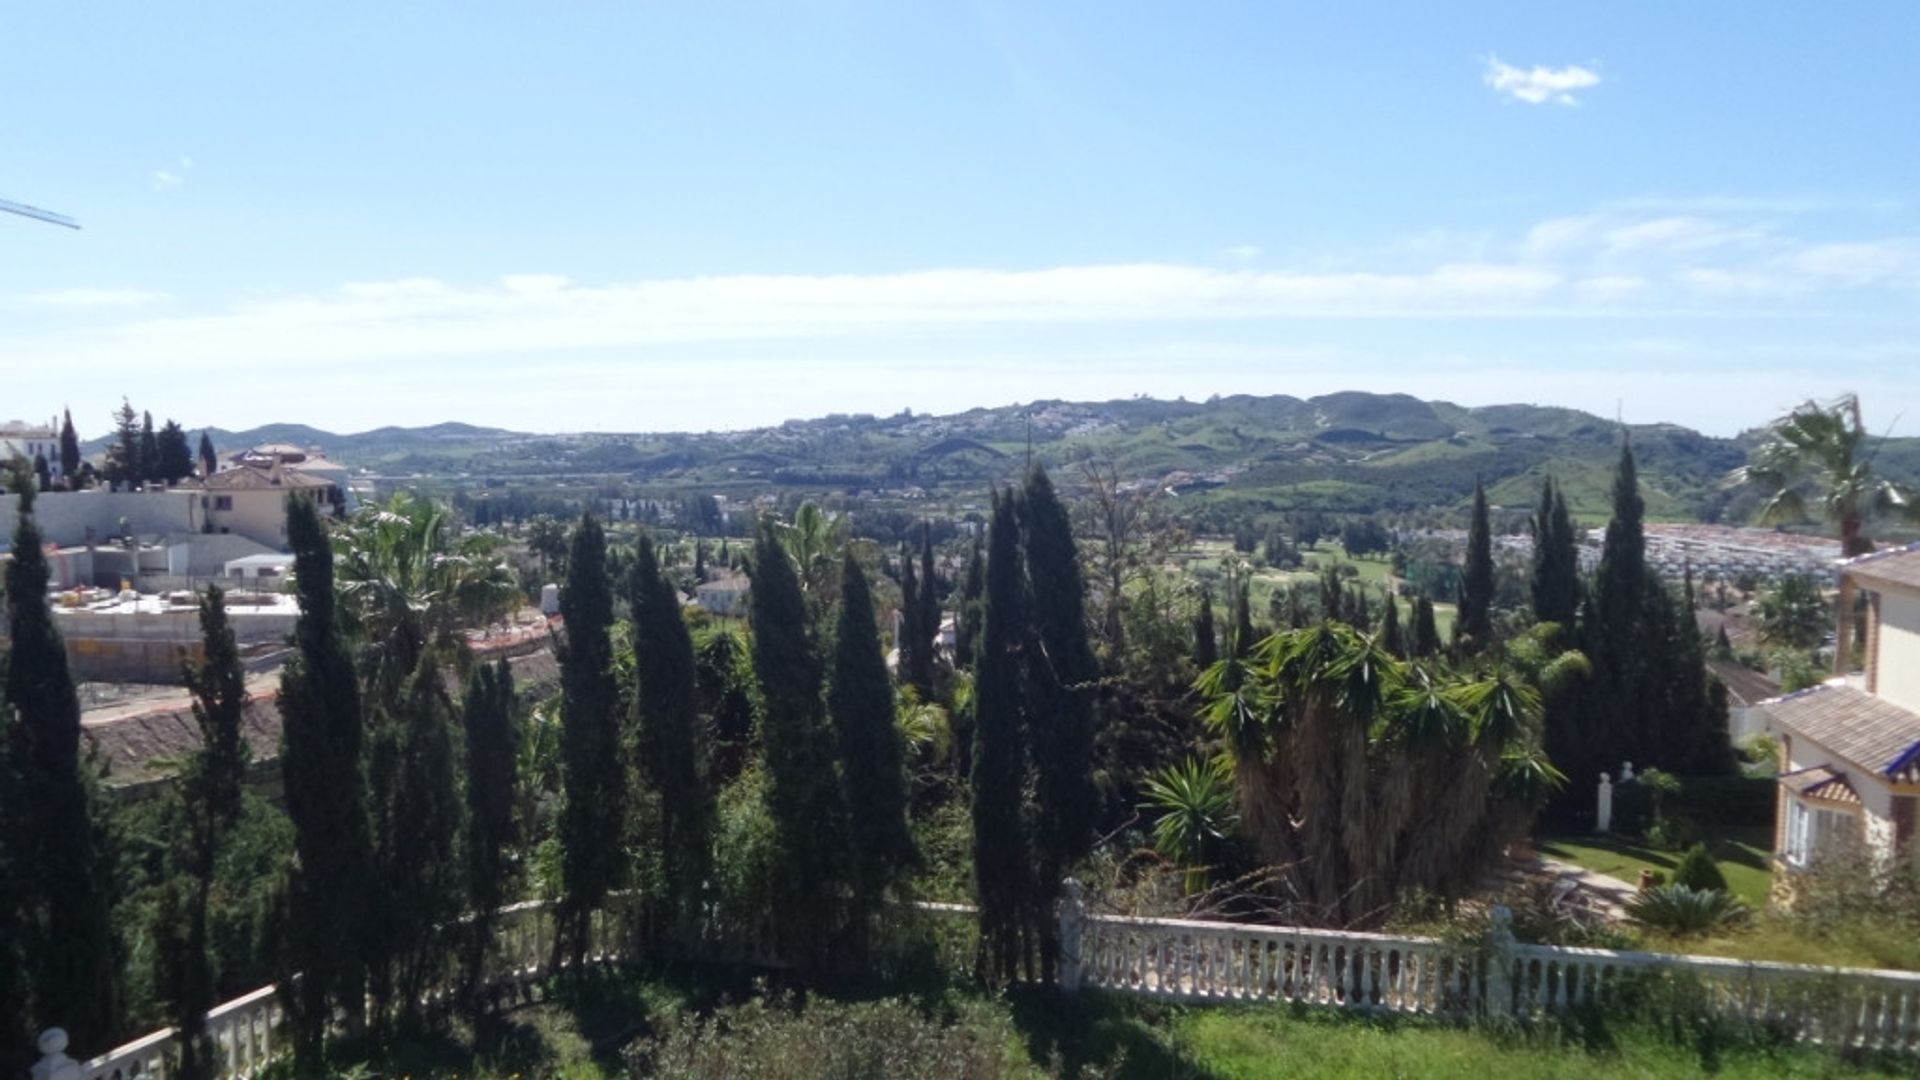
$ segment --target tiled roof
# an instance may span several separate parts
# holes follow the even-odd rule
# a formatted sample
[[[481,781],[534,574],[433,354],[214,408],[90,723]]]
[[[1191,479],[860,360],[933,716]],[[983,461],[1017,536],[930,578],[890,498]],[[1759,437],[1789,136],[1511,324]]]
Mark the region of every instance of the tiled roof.
[[[1778,696],[1780,691],[1780,683],[1762,672],[1755,671],[1738,662],[1718,659],[1708,661],[1709,670],[1727,687],[1732,704],[1739,706],[1751,706]]]
[[[217,472],[204,480],[204,487],[209,490],[262,490],[278,488],[310,489],[332,486],[332,481],[290,469],[275,470],[243,465]]]
[[[1893,585],[1920,589],[1920,542],[1900,548],[1871,553],[1857,557],[1843,564],[1844,572],[1858,581],[1870,584]]]
[[[1781,775],[1778,780],[1794,793],[1803,797],[1822,799],[1833,802],[1859,804],[1862,800],[1845,775],[1826,766],[1816,766]]]
[[[1825,746],[1848,761],[1881,776],[1905,782],[1920,782],[1920,716],[1837,680],[1763,704],[1772,722]]]

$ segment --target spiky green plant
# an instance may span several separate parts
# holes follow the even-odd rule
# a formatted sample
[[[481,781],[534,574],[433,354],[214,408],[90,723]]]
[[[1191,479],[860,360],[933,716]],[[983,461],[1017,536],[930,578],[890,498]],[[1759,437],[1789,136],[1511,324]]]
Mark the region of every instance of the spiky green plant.
[[[1691,888],[1682,884],[1675,883],[1655,887],[1638,894],[1627,906],[1628,916],[1634,921],[1649,928],[1676,935],[1704,934],[1744,920],[1750,912],[1746,905],[1724,890]]]
[[[1159,813],[1154,829],[1156,850],[1163,856],[1185,868],[1185,887],[1190,894],[1205,886],[1208,870],[1221,845],[1230,838],[1238,822],[1232,782],[1226,760],[1218,758],[1207,761],[1191,758],[1181,763],[1166,767],[1145,779],[1146,808]]]

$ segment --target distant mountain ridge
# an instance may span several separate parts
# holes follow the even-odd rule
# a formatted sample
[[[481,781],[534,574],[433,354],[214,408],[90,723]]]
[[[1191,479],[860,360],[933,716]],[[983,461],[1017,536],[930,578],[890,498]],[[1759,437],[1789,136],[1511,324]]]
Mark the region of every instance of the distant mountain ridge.
[[[1658,517],[1711,519],[1752,509],[1724,483],[1728,471],[1744,463],[1758,430],[1733,438],[1712,437],[1675,424],[1622,425],[1574,408],[1521,404],[1467,407],[1405,395],[1346,392],[1312,397],[1234,395],[1200,402],[1138,398],[1099,402],[1042,401],[948,414],[838,414],[731,432],[541,434],[450,422],[420,428],[386,427],[346,435],[292,422],[211,434],[222,454],[267,441],[318,448],[347,465],[382,475],[542,480],[578,476],[667,488],[685,486],[717,491],[777,487],[906,492],[983,491],[1016,475],[1029,456],[1057,468],[1096,455],[1128,480],[1153,481],[1215,501],[1248,501],[1261,511],[1306,507],[1359,512],[1460,505],[1480,478],[1498,505],[1529,506],[1547,473],[1562,482],[1577,513],[1601,516],[1623,432],[1635,445],[1650,513]],[[1890,439],[1880,450],[1877,467],[1894,477],[1920,481],[1920,439]]]

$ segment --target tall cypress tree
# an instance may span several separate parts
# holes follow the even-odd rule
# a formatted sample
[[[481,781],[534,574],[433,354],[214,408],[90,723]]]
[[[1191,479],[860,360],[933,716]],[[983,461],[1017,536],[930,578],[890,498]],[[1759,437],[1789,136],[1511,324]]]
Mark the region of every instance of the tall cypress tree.
[[[915,626],[921,637],[918,657],[921,667],[917,673],[916,687],[920,689],[923,700],[930,700],[933,696],[938,658],[938,646],[942,616],[939,585],[931,537],[931,525],[923,525],[920,555],[920,614]]]
[[[34,515],[34,484],[17,470],[9,484],[19,498],[19,514],[4,580],[11,649],[4,665],[4,703],[13,709],[10,755],[19,783],[19,798],[6,828],[19,831],[24,875],[10,880],[4,892],[23,894],[28,978],[40,1026],[64,1026],[79,1047],[100,1048],[113,1035],[119,1015],[118,952],[110,921],[111,854],[94,812],[95,793],[80,758],[81,713],[64,646],[46,601],[50,570]]]
[[[970,785],[975,887],[981,931],[975,972],[982,980],[1008,982],[1030,963],[1033,930],[1040,915],[1034,901],[1035,885],[1023,810],[1028,763],[1022,732],[1026,722],[1021,653],[1027,626],[1026,598],[1013,496],[996,492],[989,535],[982,633],[976,658],[974,742]]]
[[[373,860],[361,762],[363,727],[361,701],[353,665],[340,639],[335,605],[333,552],[315,501],[301,495],[289,500],[287,524],[300,609],[294,632],[295,653],[283,670],[278,701],[282,716],[282,774],[288,815],[294,827],[296,858],[289,900],[288,943],[292,970],[301,974],[294,1002],[295,1052],[305,1070],[319,1067],[324,1035],[334,1006],[346,1011],[350,1028],[358,1028],[364,1010],[368,882],[372,880]]]
[[[215,982],[208,931],[210,900],[218,858],[239,820],[249,751],[240,733],[246,699],[243,669],[219,588],[211,585],[199,604],[204,653],[200,663],[184,665],[185,681],[193,697],[192,707],[202,744],[187,762],[179,787],[181,828],[170,856],[173,870],[162,906],[173,916],[157,919],[154,928],[160,968],[156,982],[181,1032],[180,1075],[192,1079],[210,1074],[215,1049],[205,1041],[205,1015],[215,1002]]]
[[[660,859],[665,885],[660,905],[661,924],[671,928],[680,945],[693,945],[704,885],[710,874],[713,800],[703,777],[703,745],[694,646],[674,588],[662,574],[651,537],[641,536],[633,577],[632,605],[637,686],[635,695],[642,765],[660,800]]]
[[[910,551],[904,544],[900,551],[902,597],[896,642],[897,658],[897,674],[902,682],[920,688],[919,676],[924,663],[919,654],[923,637],[919,625],[923,610],[919,596],[918,574]]]
[[[835,727],[848,816],[850,917],[856,953],[865,951],[870,923],[886,893],[918,858],[907,822],[908,795],[900,734],[894,718],[894,695],[881,650],[868,581],[850,553],[844,559],[832,674],[827,688],[827,708]]]
[[[1467,654],[1479,653],[1493,644],[1492,606],[1495,581],[1492,556],[1489,508],[1483,484],[1476,481],[1465,564],[1460,591],[1457,620],[1454,625],[1454,640],[1456,648]]]
[[[374,828],[377,903],[370,978],[381,1019],[414,1016],[421,1000],[442,969],[461,900],[459,885],[463,866],[456,843],[463,811],[455,776],[452,728],[453,709],[433,657],[424,654],[400,690],[398,702],[381,708],[369,762],[370,814]]]
[[[627,800],[620,738],[619,693],[612,667],[611,627],[614,619],[604,529],[589,510],[574,531],[568,553],[565,584],[559,601],[566,634],[559,655],[563,704],[562,759],[564,798],[558,827],[563,851],[560,913],[565,944],[576,962],[584,959],[589,942],[590,917],[620,880],[623,864],[623,837]]]
[[[1440,637],[1437,628],[1434,606],[1430,597],[1422,594],[1416,602],[1408,647],[1409,656],[1415,658],[1424,658],[1433,656],[1440,651]]]
[[[1534,546],[1531,583],[1531,599],[1537,621],[1555,623],[1568,630],[1572,629],[1579,598],[1578,539],[1562,494],[1548,477],[1543,483],[1540,506],[1533,520]]]
[[[140,442],[139,469],[135,477],[138,482],[158,482],[162,480],[161,465],[158,442],[150,411],[143,412]]]
[[[1382,648],[1395,657],[1405,658],[1408,653],[1400,621],[1398,604],[1393,593],[1387,592],[1379,633],[1379,641]]]
[[[782,900],[775,913],[776,946],[795,962],[816,965],[824,961],[835,937],[837,899],[843,875],[845,812],[835,768],[834,739],[823,712],[821,664],[808,633],[809,611],[795,569],[770,520],[764,521],[757,535],[751,567],[750,614],[754,636],[753,658],[764,701],[761,744],[768,778],[767,803],[778,833],[772,892]]]
[[[1217,637],[1210,590],[1202,589],[1194,625],[1194,660],[1197,668],[1203,672],[1212,667],[1219,659]]]
[[[957,668],[971,668],[977,643],[983,626],[983,605],[985,585],[984,555],[978,532],[973,535],[971,551],[956,616],[954,659]]]
[[[1037,778],[1036,867],[1042,911],[1051,909],[1068,868],[1091,849],[1100,804],[1092,773],[1099,668],[1088,638],[1084,609],[1084,587],[1070,521],[1043,468],[1036,465],[1028,476],[1020,505],[1022,536],[1031,602],[1029,623],[1035,640],[1026,654],[1029,735]],[[1042,975],[1051,976],[1057,947],[1053,924],[1043,921]]]
[[[21,826],[28,821],[29,810],[24,803],[23,781],[14,761],[14,749],[18,742],[17,717],[10,705],[0,697],[0,819],[15,825],[0,831],[0,881],[24,884],[0,891],[0,1075],[25,1076],[33,1058],[34,1032],[29,984],[29,970],[32,958],[28,950],[28,931],[37,913],[37,891],[24,885],[31,882],[31,833]]]
[[[217,470],[218,461],[209,433],[203,430],[199,443],[198,452],[198,462],[203,477],[213,475]]]
[[[1250,602],[1250,582],[1240,581],[1235,589],[1233,600],[1233,620],[1231,644],[1232,655],[1238,659],[1243,659],[1250,655],[1256,642],[1256,631],[1252,620]]]
[[[1625,759],[1646,763],[1652,742],[1642,723],[1641,708],[1649,688],[1646,667],[1648,642],[1642,639],[1650,586],[1645,565],[1644,504],[1638,490],[1636,466],[1630,443],[1624,440],[1613,488],[1613,507],[1594,584],[1591,617],[1583,630],[1583,645],[1594,670],[1593,693],[1584,696],[1590,711],[1586,722],[1589,744],[1598,760],[1579,763],[1589,768],[1610,767]],[[1593,779],[1570,771],[1569,775],[1582,784]]]
[[[518,768],[518,735],[514,722],[514,690],[510,664],[503,658],[493,665],[477,664],[470,674],[462,704],[465,746],[467,830],[466,835],[466,875],[472,923],[467,944],[464,984],[469,993],[478,987],[486,948],[491,944],[495,912],[512,893],[509,880],[513,869],[507,852],[518,839],[513,810]]]
[[[70,409],[65,409],[60,435],[60,446],[59,451],[62,474],[70,489],[77,489],[81,460],[80,444],[73,426]]]

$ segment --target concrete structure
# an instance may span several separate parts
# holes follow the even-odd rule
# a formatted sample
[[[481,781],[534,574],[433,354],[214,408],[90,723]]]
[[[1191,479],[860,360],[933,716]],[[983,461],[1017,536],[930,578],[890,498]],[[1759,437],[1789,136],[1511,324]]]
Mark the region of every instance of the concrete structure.
[[[1858,844],[1882,865],[1916,859],[1916,829],[1920,822],[1920,545],[1850,559],[1842,566],[1842,596],[1863,595],[1867,611],[1864,672],[1765,703],[1766,719],[1781,738],[1783,766],[1780,782],[1776,851],[1788,869],[1811,869],[1827,854]]]
[[[178,682],[181,661],[199,655],[203,641],[198,620],[198,594],[188,590],[146,595],[91,589],[57,594],[53,608],[55,622],[64,639],[75,679],[81,681],[156,683]],[[291,633],[298,615],[297,598],[282,593],[232,593],[227,600],[228,615],[237,643],[244,646],[283,642]]]
[[[230,579],[242,580],[259,587],[277,587],[290,580],[294,559],[291,554],[274,552],[250,555],[227,561],[223,566],[224,576]]]

